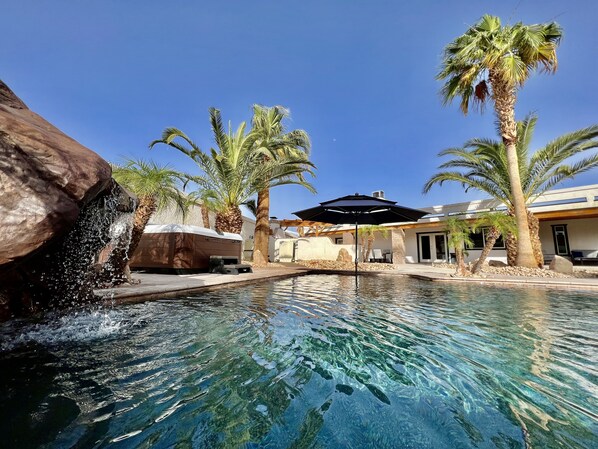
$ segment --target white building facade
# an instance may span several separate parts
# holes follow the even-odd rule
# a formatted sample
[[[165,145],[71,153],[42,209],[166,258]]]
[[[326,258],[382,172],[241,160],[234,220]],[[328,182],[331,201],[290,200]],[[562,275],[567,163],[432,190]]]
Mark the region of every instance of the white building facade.
[[[540,238],[546,263],[556,255],[568,257],[582,253],[584,257],[598,255],[598,184],[549,191],[534,199],[528,206],[540,222]],[[420,208],[430,213],[416,222],[384,225],[391,231],[387,237],[377,235],[373,247],[380,250],[386,260],[395,263],[421,263],[450,262],[454,255],[454,249],[449,247],[447,234],[444,222],[450,217],[456,217],[473,222],[483,211],[505,211],[505,205],[495,200],[478,200],[474,201]],[[303,260],[316,259],[335,260],[341,245],[354,256],[352,226],[344,225],[325,228],[315,236],[314,232],[309,232],[299,239],[281,239],[276,245],[270,260]],[[472,235],[474,247],[467,249],[467,262],[473,261],[479,257],[485,242],[485,231]],[[506,262],[506,250],[501,237],[489,256],[489,260],[498,260]]]

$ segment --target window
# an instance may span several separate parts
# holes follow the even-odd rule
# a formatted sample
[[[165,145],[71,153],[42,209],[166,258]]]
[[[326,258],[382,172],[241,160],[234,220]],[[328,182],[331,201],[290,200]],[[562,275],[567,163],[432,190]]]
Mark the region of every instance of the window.
[[[335,244],[343,244],[343,237],[336,237],[335,240]]]
[[[472,249],[483,249],[486,243],[487,235],[490,228],[482,228],[481,230],[475,233],[471,233],[470,237],[473,242]],[[493,248],[496,249],[504,249],[505,246],[502,234],[496,241]]]
[[[470,236],[471,241],[472,240],[473,244],[472,248],[475,249],[482,249],[484,246],[484,236],[482,232],[478,232],[474,233],[471,233]]]

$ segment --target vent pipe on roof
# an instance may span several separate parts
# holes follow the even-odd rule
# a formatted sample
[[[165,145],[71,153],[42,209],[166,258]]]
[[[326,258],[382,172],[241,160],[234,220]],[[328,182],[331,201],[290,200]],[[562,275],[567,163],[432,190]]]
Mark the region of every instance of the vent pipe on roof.
[[[380,190],[376,191],[375,190],[372,194],[372,196],[376,198],[380,198],[384,199],[384,191]]]

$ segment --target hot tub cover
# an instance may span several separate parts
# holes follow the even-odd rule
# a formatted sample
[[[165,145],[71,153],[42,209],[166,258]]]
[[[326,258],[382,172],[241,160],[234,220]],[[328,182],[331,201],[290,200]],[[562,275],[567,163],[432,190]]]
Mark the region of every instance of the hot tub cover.
[[[219,233],[211,229],[198,226],[174,224],[168,224],[164,225],[147,225],[144,231],[144,234],[159,233],[181,233],[196,234],[211,237],[231,240],[242,241],[242,236],[238,234],[223,232],[225,233]]]

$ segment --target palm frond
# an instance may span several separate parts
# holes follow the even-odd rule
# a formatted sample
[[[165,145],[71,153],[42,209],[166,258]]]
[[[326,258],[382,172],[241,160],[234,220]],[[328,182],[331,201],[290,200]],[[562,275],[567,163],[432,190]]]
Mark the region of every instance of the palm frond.
[[[121,164],[112,164],[113,170],[113,176],[116,181],[139,197],[151,197],[156,203],[158,210],[174,205],[184,213],[188,210],[188,201],[183,192],[183,184],[188,175],[174,170],[167,166],[161,166],[154,162],[141,159],[127,159]]]
[[[513,26],[502,25],[498,17],[485,15],[475,24],[445,47],[441,68],[436,78],[444,82],[440,92],[445,105],[460,96],[460,107],[463,113],[467,114],[471,105],[478,106],[482,109],[484,104],[491,96],[492,85],[486,82],[490,80],[489,73],[493,73],[496,79],[514,88],[522,86],[533,70],[539,69],[543,71],[554,72],[557,66],[556,50],[563,32],[556,23],[533,25],[517,24]]]

